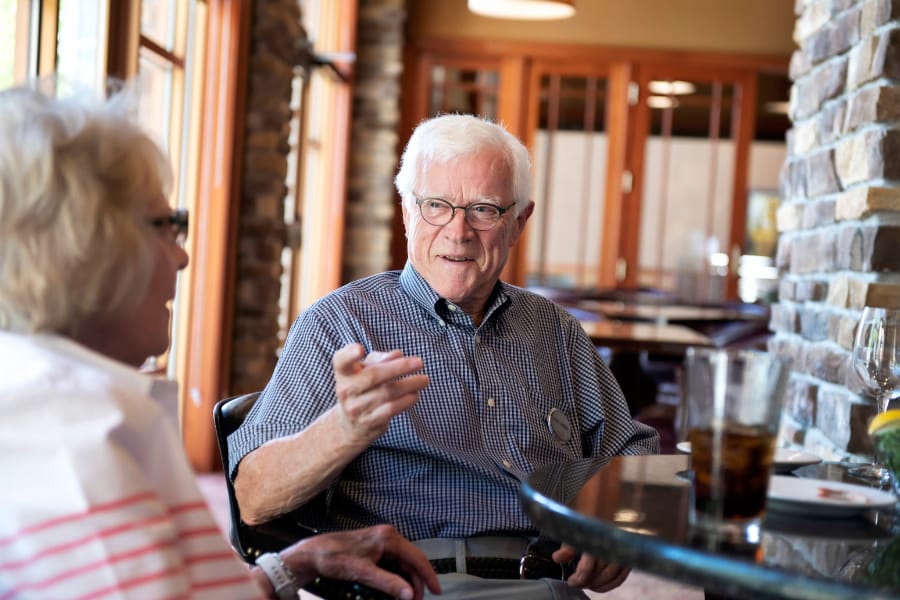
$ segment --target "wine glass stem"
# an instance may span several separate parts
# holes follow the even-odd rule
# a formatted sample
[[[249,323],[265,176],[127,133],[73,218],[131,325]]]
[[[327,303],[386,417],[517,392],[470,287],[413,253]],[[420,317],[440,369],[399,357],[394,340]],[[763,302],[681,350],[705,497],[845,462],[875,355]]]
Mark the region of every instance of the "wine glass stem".
[[[884,413],[887,409],[891,399],[891,394],[887,392],[882,392],[877,395],[876,400],[876,406],[877,414]]]

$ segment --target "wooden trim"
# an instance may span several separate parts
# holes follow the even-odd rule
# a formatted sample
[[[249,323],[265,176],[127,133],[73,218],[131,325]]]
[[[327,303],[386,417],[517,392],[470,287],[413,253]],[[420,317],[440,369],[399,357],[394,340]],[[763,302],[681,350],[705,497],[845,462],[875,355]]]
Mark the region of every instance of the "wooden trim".
[[[185,62],[183,57],[177,55],[171,51],[165,48],[147,36],[140,34],[140,46],[144,47],[163,58],[166,61],[182,69],[185,67]]]
[[[45,77],[55,73],[57,64],[56,52],[57,48],[59,9],[59,0],[43,0],[41,4],[40,19],[40,31],[38,43],[38,77]]]
[[[29,76],[29,59],[31,31],[31,5],[30,0],[17,0],[13,68],[13,81],[17,83],[26,81]]]
[[[332,232],[322,248],[324,265],[319,289],[323,294],[337,288],[341,284],[344,236],[346,225],[345,220],[350,159],[349,147],[352,134],[352,113],[356,60],[345,67],[343,71],[348,77],[348,83],[336,83],[331,110],[331,127],[333,144],[330,149],[329,156],[322,156],[332,167],[326,177],[327,185],[333,198],[326,216],[328,223],[326,231]],[[356,39],[358,15],[358,0],[342,0],[339,7],[337,39],[337,52],[357,52]]]
[[[139,41],[140,33],[140,0],[120,0],[110,2],[109,7],[107,36],[109,43],[107,54],[107,75],[124,80],[129,79],[137,74],[138,70]]]
[[[751,145],[755,134],[755,123],[758,77],[755,73],[747,73],[736,82],[735,92],[739,95],[739,109],[732,114],[733,123],[732,128],[736,129],[733,186],[732,194],[730,239],[727,250],[731,261],[726,284],[726,298],[735,300],[738,296],[738,283],[737,270],[739,265],[735,263],[744,252],[747,213],[749,166]]]
[[[214,0],[209,3],[209,25],[206,66],[199,189],[195,222],[204,223],[204,227],[196,227],[195,254],[192,258],[193,275],[184,385],[185,400],[182,404],[185,449],[192,464],[197,471],[210,471],[218,468],[219,462],[215,434],[211,421],[212,410],[216,401],[227,394],[231,339],[237,218],[239,199],[247,60],[252,0]]]
[[[631,66],[623,63],[610,68],[608,79],[608,94],[606,122],[605,126],[608,138],[607,163],[604,197],[603,233],[601,239],[599,271],[597,279],[597,287],[616,287],[616,265],[619,254],[626,208],[635,196],[633,192],[627,194],[622,185],[624,173],[628,168],[627,158],[629,121],[628,89],[631,82]]]
[[[607,46],[587,44],[575,44],[451,38],[410,38],[406,44],[417,52],[437,53],[443,56],[454,54],[499,58],[506,56],[519,57],[523,56],[557,62],[556,67],[561,68],[565,65],[575,68],[579,63],[596,68],[597,61],[640,63],[646,65],[657,63],[668,65],[675,64],[686,67],[710,67],[719,66],[731,69],[749,69],[762,72],[787,73],[790,56],[753,53],[734,53],[687,50],[666,50],[619,46]]]
[[[522,101],[527,90],[529,67],[527,61],[520,57],[505,57],[500,62],[499,88],[497,94],[497,121],[503,124],[510,133],[521,140],[525,140],[527,128],[525,118],[527,110]],[[527,258],[528,240],[527,225],[525,231],[510,252],[507,263],[501,274],[502,279],[514,285],[524,285],[526,273],[524,268]]]

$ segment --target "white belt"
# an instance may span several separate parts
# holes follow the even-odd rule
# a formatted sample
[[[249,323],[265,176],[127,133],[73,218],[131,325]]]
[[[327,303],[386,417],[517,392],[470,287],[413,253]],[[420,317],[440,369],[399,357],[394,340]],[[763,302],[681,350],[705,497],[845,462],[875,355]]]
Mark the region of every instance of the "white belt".
[[[433,538],[420,540],[413,542],[426,556],[430,560],[438,560],[452,558],[456,559],[457,572],[465,573],[466,557],[487,557],[513,559],[518,560],[523,556],[530,541],[527,537],[482,536],[469,538]]]

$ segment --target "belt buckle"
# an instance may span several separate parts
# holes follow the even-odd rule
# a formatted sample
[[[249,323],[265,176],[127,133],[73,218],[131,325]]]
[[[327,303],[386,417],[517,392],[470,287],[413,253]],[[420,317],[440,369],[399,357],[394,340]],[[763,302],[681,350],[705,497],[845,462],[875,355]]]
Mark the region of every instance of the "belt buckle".
[[[519,562],[519,578],[536,580],[546,578],[566,580],[568,576],[566,572],[566,565],[555,562],[550,556],[558,546],[548,547],[546,540],[538,540],[529,544]],[[540,546],[544,547],[545,553],[537,551]]]

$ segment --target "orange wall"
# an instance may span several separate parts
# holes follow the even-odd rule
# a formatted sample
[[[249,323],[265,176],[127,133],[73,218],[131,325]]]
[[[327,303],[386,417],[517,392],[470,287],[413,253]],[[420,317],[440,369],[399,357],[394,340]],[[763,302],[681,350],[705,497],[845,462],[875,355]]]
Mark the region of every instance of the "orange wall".
[[[598,45],[783,55],[789,55],[795,47],[792,37],[794,22],[794,0],[576,0],[576,16],[570,19],[543,22],[509,21],[476,16],[468,11],[466,0],[407,0],[409,32],[416,37],[472,38],[506,40],[581,43]]]

